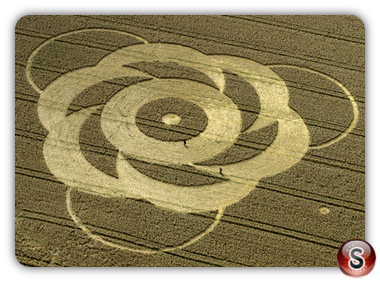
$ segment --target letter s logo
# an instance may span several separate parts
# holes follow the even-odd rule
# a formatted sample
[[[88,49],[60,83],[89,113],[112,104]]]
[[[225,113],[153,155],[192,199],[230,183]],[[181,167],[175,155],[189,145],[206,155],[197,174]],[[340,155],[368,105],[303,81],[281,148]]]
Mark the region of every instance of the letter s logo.
[[[365,252],[364,251],[362,248],[358,247],[354,247],[350,252],[349,254],[350,256],[349,265],[351,269],[355,270],[359,270],[364,267],[365,263],[365,260],[360,255],[361,255]],[[359,255],[357,255],[358,252]]]

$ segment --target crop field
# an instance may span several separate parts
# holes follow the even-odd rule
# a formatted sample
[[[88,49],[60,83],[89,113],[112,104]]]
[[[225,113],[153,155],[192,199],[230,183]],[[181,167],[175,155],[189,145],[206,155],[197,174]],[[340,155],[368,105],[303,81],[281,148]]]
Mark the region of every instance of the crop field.
[[[59,267],[67,266],[196,267],[232,266],[237,267],[337,267],[336,254],[341,245],[349,239],[365,239],[365,34],[362,20],[352,16],[25,16],[16,23],[15,34],[15,255],[24,266]]]

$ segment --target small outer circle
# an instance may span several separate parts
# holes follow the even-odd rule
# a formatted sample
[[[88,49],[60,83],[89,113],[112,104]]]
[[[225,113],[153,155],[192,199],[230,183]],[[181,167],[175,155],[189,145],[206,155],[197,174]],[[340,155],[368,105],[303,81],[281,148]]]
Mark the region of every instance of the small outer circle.
[[[353,119],[351,123],[347,129],[342,133],[338,136],[334,138],[329,141],[319,145],[315,145],[309,146],[309,149],[319,149],[327,147],[341,140],[347,136],[355,127],[358,121],[359,117],[359,112],[357,104],[354,98],[350,92],[345,86],[335,79],[321,72],[302,67],[291,65],[274,64],[272,65],[267,65],[267,67],[272,68],[278,67],[298,69],[319,75],[331,81],[341,88],[347,96],[351,103],[353,111]]]
[[[319,209],[319,210],[322,215],[326,215],[330,213],[330,209],[327,208],[327,207],[323,207]]]
[[[83,232],[87,234],[91,238],[102,243],[111,247],[117,248],[122,250],[140,253],[147,254],[154,254],[162,252],[173,251],[171,250],[181,249],[194,243],[202,238],[206,235],[213,231],[220,221],[225,209],[224,207],[218,209],[213,223],[207,227],[204,231],[198,234],[186,241],[177,245],[168,247],[158,248],[157,249],[153,248],[146,247],[146,249],[138,249],[124,246],[105,240],[101,236],[93,234],[81,221],[79,217],[77,217],[72,208],[71,193],[73,189],[72,187],[68,187],[66,194],[66,199],[67,209],[71,217],[77,226],[81,228]]]

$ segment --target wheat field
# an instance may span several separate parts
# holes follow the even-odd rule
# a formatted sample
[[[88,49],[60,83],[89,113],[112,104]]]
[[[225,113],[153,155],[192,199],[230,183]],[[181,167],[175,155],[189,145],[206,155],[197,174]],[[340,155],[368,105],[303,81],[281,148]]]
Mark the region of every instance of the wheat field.
[[[94,267],[119,266],[211,267],[216,266],[255,267],[335,267],[337,250],[349,239],[365,239],[365,43],[363,22],[353,16],[82,16],[25,16],[18,21],[15,30],[15,249],[17,260],[25,266],[90,266]]]

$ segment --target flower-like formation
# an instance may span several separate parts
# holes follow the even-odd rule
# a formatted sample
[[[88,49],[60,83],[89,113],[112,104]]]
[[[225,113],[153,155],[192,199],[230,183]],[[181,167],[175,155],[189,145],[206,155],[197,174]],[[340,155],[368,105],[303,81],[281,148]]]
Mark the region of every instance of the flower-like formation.
[[[135,38],[141,39],[142,43],[121,48],[101,59],[95,66],[74,70],[59,77],[42,90],[33,83],[30,73],[33,58],[39,50],[34,51],[28,62],[27,75],[33,87],[41,93],[38,104],[38,113],[42,124],[49,132],[45,140],[43,152],[46,163],[53,174],[70,188],[106,197],[122,197],[144,199],[158,206],[181,212],[201,212],[218,210],[217,222],[224,208],[239,201],[251,192],[263,177],[273,176],[284,171],[300,161],[309,148],[310,139],[308,130],[302,118],[288,105],[289,93],[284,81],[268,67],[248,59],[222,55],[206,55],[194,49],[174,44],[150,43],[131,34]],[[79,142],[80,130],[88,118],[100,109],[100,126],[106,138],[118,151],[116,161],[117,177],[110,176],[93,166],[82,153]],[[220,164],[211,161],[233,146],[242,132],[247,134],[261,130],[276,123],[277,132],[273,142],[262,152],[253,157],[236,163],[232,162],[223,165],[223,177],[220,176]],[[219,178],[215,183],[191,186],[171,184],[140,172],[130,160],[137,160],[152,164],[191,168],[196,172]],[[255,121],[244,128],[241,111],[231,98],[224,94],[225,86],[225,70],[238,76],[255,89],[260,101],[260,111]],[[69,113],[69,106],[79,95],[97,83],[139,76],[139,82],[120,89],[111,95],[104,104],[91,106]],[[173,78],[160,79],[132,66],[137,62],[156,62],[173,63],[201,72],[211,81],[209,85],[192,80]],[[155,138],[141,121],[141,112],[148,112],[158,118],[162,117],[162,127],[186,126],[187,119],[196,119],[200,125],[187,132]],[[164,103],[174,103],[177,110],[165,111]],[[68,204],[70,213],[78,224],[78,220]],[[81,224],[82,230],[88,230]]]
[[[96,66],[80,69],[61,76],[48,86],[40,97],[38,111],[42,123],[49,132],[44,145],[44,154],[46,162],[52,173],[69,186],[106,196],[120,196],[146,199],[159,206],[185,212],[195,212],[216,210],[236,202],[248,194],[254,187],[254,183],[265,177],[274,175],[285,170],[300,160],[309,147],[309,135],[306,127],[300,116],[293,110],[288,107],[288,92],[285,84],[279,76],[267,67],[249,60],[227,56],[207,56],[193,49],[178,45],[157,43],[159,44],[140,44],[123,48],[103,58]],[[240,133],[242,124],[240,111],[230,98],[223,94],[224,82],[222,68],[242,76],[255,88],[260,98],[261,111],[256,121],[246,132],[260,129],[278,121],[278,132],[274,141],[268,149],[256,157],[239,163],[223,166],[223,172],[236,186],[227,181],[199,188],[191,187],[174,187],[170,184],[157,181],[140,173],[125,159],[128,156],[159,164],[191,165],[206,172],[218,172],[220,166],[203,166],[194,164],[208,160],[232,146]],[[105,174],[92,166],[82,155],[79,145],[79,132],[84,122],[99,106],[90,107],[73,113],[67,116],[68,108],[77,95],[96,83],[122,77],[147,77],[146,73],[125,66],[140,61],[154,61],[175,62],[198,70],[206,74],[217,86],[218,90],[204,84],[188,80],[174,79],[152,79],[125,88],[113,96],[104,106],[101,115],[101,127],[106,137],[120,152],[117,161],[118,179]],[[187,141],[187,148],[180,142],[165,142],[145,135],[135,124],[138,110],[149,102],[171,97],[194,103],[203,109],[208,119],[207,128],[197,136]],[[244,179],[249,179],[249,186]]]

